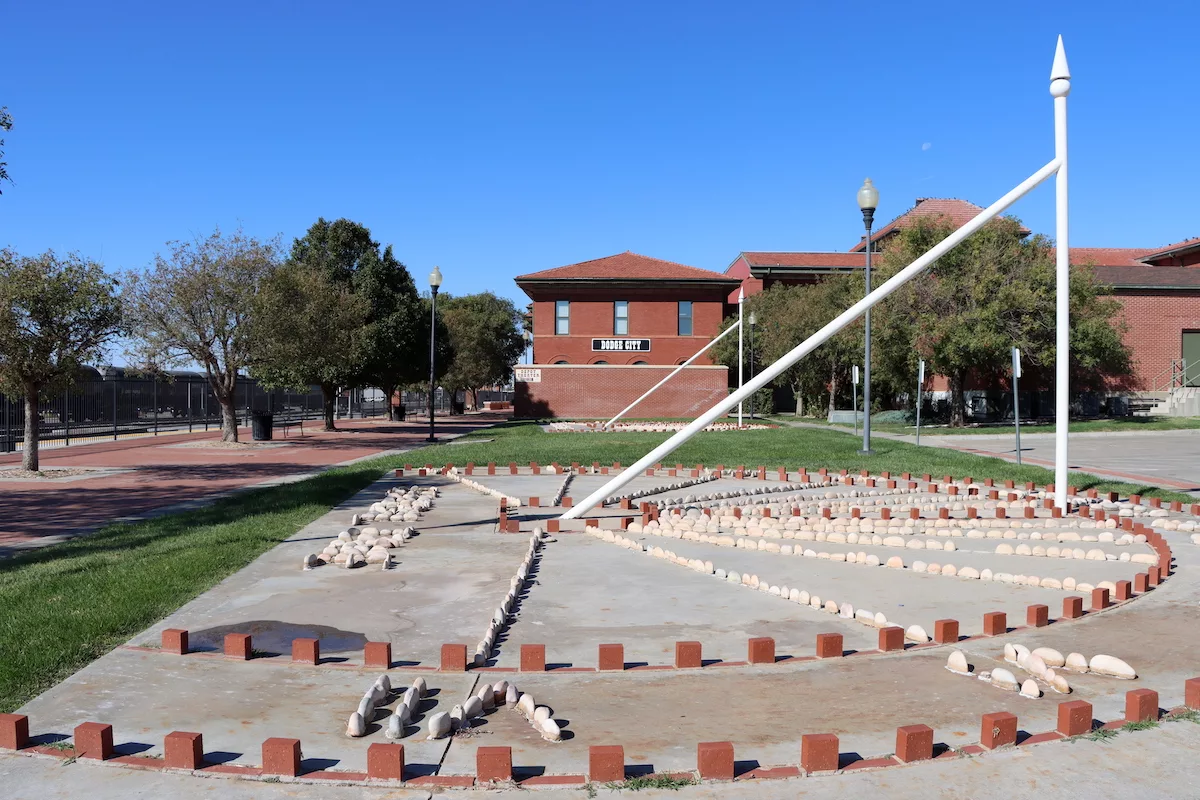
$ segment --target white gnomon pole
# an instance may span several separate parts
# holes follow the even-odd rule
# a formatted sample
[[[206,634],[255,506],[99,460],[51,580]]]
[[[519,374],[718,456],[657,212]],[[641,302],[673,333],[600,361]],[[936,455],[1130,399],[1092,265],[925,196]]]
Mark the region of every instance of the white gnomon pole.
[[[740,288],[738,299],[738,328],[739,332],[738,349],[738,383],[739,391],[743,386],[743,343],[744,339],[743,334],[743,329],[744,289]],[[743,405],[739,401],[737,415],[737,424],[739,429],[743,426]]]
[[[1056,346],[1055,465],[1055,503],[1065,514],[1068,506],[1068,448],[1070,351],[1069,281],[1070,275],[1068,215],[1067,97],[1071,88],[1069,70],[1061,35],[1059,36],[1051,72],[1050,92],[1054,98],[1055,157],[1059,164],[1055,185],[1056,195]]]

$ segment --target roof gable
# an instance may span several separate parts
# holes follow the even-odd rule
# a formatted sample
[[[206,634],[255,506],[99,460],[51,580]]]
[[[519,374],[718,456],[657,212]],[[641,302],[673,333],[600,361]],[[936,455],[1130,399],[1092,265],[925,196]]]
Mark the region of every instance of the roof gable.
[[[736,280],[720,273],[654,258],[627,251],[614,255],[518,276],[515,280],[519,283],[523,281],[593,280],[669,280],[708,281],[728,283]]]

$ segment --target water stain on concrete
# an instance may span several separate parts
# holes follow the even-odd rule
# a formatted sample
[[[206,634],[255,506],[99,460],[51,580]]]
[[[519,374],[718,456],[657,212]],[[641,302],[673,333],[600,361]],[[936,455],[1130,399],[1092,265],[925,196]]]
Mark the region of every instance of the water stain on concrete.
[[[330,626],[297,624],[275,620],[252,620],[199,630],[189,631],[189,645],[196,650],[222,650],[225,635],[229,633],[246,633],[252,636],[252,645],[255,650],[271,653],[290,653],[293,639],[300,638],[318,638],[321,653],[336,653],[362,650],[368,640],[365,634],[341,630]]]

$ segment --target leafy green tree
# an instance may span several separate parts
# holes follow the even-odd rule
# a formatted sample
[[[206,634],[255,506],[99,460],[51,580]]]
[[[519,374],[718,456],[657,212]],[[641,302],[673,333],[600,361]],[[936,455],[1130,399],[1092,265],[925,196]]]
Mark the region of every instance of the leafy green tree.
[[[156,256],[154,264],[144,273],[125,273],[123,297],[133,336],[131,351],[137,361],[151,369],[200,364],[222,410],[222,441],[236,442],[238,437],[235,395],[238,374],[251,365],[251,325],[254,303],[261,283],[279,262],[278,242],[249,238],[240,230],[226,237],[218,230],[206,238],[169,243],[170,253]]]
[[[123,317],[115,281],[98,263],[72,254],[62,259],[51,251],[35,257],[22,257],[9,248],[0,250],[0,391],[25,398],[25,431],[22,464],[23,470],[39,470],[39,398],[69,386],[82,365],[100,360],[107,344],[124,331]]]
[[[503,384],[509,380],[525,346],[522,330],[522,315],[511,301],[497,296],[490,292],[454,297],[447,296],[444,302],[439,304],[453,350],[453,357],[444,376],[444,385],[455,390],[464,389],[470,394],[472,408],[478,408],[478,390],[483,387]]]
[[[909,282],[877,307],[873,317],[876,369],[895,385],[910,386],[915,379],[918,358],[926,360],[929,373],[946,376],[950,386],[950,425],[963,426],[966,417],[965,388],[969,376],[985,382],[1004,380],[1009,371],[1011,347],[1020,347],[1028,367],[1052,368],[1055,354],[1054,335],[1055,278],[1053,245],[1042,235],[1022,239],[1018,219],[996,218],[936,262],[925,274]],[[1119,381],[1130,372],[1130,355],[1121,341],[1121,328],[1115,319],[1118,306],[1095,281],[1090,269],[1075,267],[1071,274],[1071,295],[1073,382],[1076,388],[1098,387],[1110,381]],[[955,230],[945,220],[920,220],[892,239],[881,256],[879,282],[890,277]]]
[[[4,139],[0,137],[0,185],[5,181],[12,182],[7,170],[7,164],[4,160]],[[6,107],[0,107],[0,130],[5,131],[11,131],[13,124],[12,116]]]
[[[390,244],[380,252],[377,246],[364,252],[353,274],[352,285],[355,294],[365,299],[368,306],[367,320],[355,341],[361,366],[360,379],[362,383],[381,389],[388,400],[389,419],[395,418],[391,399],[399,387],[418,379],[427,372],[428,357],[426,348],[428,325],[421,300],[413,280],[406,267],[395,258]]]
[[[326,430],[334,430],[335,395],[339,388],[371,385],[382,389],[389,400],[398,386],[420,379],[428,371],[428,317],[408,269],[396,259],[390,246],[382,249],[365,226],[347,219],[328,221],[321,218],[294,242],[288,262],[281,268],[278,284],[271,282],[270,291],[309,305],[288,307],[274,296],[263,297],[263,330],[261,354],[255,372],[266,384],[296,386],[314,384],[321,386],[324,401]],[[311,349],[297,348],[288,340],[288,316],[299,319],[313,341]],[[334,295],[326,299],[309,290],[321,284]]]
[[[747,299],[744,313],[748,316],[752,310],[756,315],[754,358],[757,371],[779,359],[830,321],[853,303],[851,280],[844,276],[834,276],[815,284],[791,285],[776,284],[766,291]],[[803,415],[806,402],[813,403],[819,395],[826,394],[829,412],[835,409],[839,392],[843,393],[853,364],[861,360],[861,326],[850,326],[792,365],[777,378],[776,383],[789,388],[796,399],[797,415]],[[731,334],[714,347],[714,362],[727,364],[734,375],[737,368],[737,334]],[[749,345],[745,349],[747,377],[749,374]],[[726,327],[738,324],[735,316],[726,320]]]
[[[324,401],[324,425],[326,430],[334,430],[336,388],[345,385],[347,353],[353,352],[369,313],[369,303],[320,268],[290,261],[275,269],[263,279],[255,299],[253,320],[253,373],[264,385],[302,389],[315,383],[321,387]]]

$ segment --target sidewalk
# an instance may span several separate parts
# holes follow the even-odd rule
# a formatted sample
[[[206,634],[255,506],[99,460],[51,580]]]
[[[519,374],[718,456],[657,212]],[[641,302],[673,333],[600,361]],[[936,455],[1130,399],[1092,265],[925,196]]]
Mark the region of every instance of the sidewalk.
[[[293,427],[287,439],[279,438],[266,447],[241,450],[186,446],[201,441],[219,441],[220,431],[143,438],[49,450],[39,455],[42,467],[99,467],[96,477],[20,480],[0,479],[0,557],[87,533],[109,522],[194,508],[236,491],[300,479],[365,458],[423,447],[428,431],[423,422],[393,422],[371,419],[339,422],[339,431],[325,433],[312,424],[301,438]],[[482,414],[437,419],[438,438],[451,439],[508,418],[503,414]],[[0,459],[0,466],[19,466],[20,453]]]
[[[1082,432],[1069,434],[1070,469],[1128,482],[1160,487],[1200,495],[1200,429],[1184,429],[1175,431]],[[1012,462],[1016,460],[1014,435],[1010,433],[965,435],[941,434],[922,436],[921,445],[948,448],[971,454],[1005,459]],[[1022,463],[1054,469],[1054,433],[1022,434]],[[806,422],[778,419],[781,423],[796,427],[851,432],[841,428]],[[872,437],[916,444],[916,436],[872,431]]]

